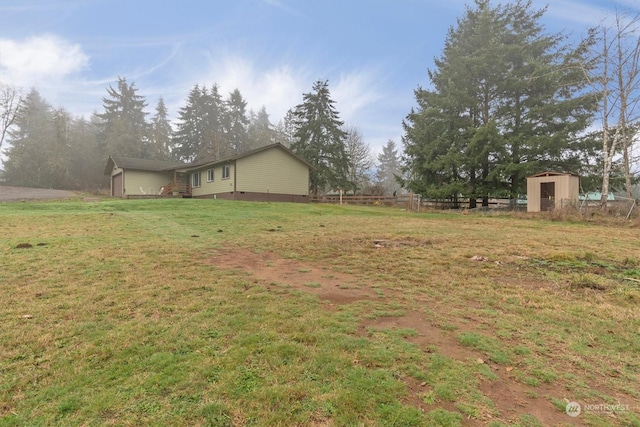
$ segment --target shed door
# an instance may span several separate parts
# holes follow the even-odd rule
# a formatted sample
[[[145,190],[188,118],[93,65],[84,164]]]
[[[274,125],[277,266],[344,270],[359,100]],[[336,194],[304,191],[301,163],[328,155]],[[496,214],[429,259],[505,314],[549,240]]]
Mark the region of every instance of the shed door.
[[[548,182],[546,183],[541,183],[540,192],[541,196],[541,200],[540,207],[541,211],[548,211],[554,209],[555,191],[555,182]]]
[[[120,173],[119,174],[112,176],[112,196],[118,197],[122,197],[123,181],[123,175],[124,174]]]

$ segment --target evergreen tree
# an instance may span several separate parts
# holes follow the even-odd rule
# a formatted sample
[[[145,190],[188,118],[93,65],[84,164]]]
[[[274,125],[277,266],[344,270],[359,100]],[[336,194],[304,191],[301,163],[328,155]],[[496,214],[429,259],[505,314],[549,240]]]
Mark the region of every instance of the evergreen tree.
[[[170,123],[168,119],[168,112],[162,97],[160,97],[156,108],[156,113],[151,119],[149,135],[149,158],[160,160],[167,160],[171,159],[171,135],[172,131]]]
[[[52,107],[46,102],[34,88],[21,101],[12,127],[8,132],[8,139],[9,147],[5,152],[7,158],[4,163],[4,178],[9,182],[15,185],[34,187],[49,187],[49,173],[48,156],[54,133]]]
[[[72,143],[71,132],[73,123],[73,119],[69,113],[63,109],[56,109],[52,111],[51,123],[52,125],[52,133],[46,146],[47,166],[46,174],[49,187],[58,188],[69,188],[73,186],[73,179],[70,173],[69,166],[71,159],[75,153],[72,152]]]
[[[345,148],[346,133],[342,129],[343,122],[339,118],[339,114],[334,106],[335,102],[331,99],[327,81],[316,81],[313,85],[313,92],[303,94],[303,103],[296,106],[293,114],[295,131],[294,136],[296,140],[291,146],[292,150],[313,165],[315,169],[311,172],[310,183],[312,193],[317,196],[321,192],[328,190],[348,187],[348,158]]]
[[[377,162],[376,181],[383,190],[386,195],[397,194],[397,192],[401,187],[396,177],[401,177],[402,171],[401,172],[402,165],[395,142],[393,140],[389,140],[382,148],[382,152],[377,156]]]
[[[531,1],[520,1],[491,8],[489,0],[477,0],[474,8],[467,8],[466,13],[448,33],[442,57],[435,61],[436,69],[429,72],[433,90],[418,88],[416,92],[417,109],[410,112],[404,123],[406,185],[414,191],[429,197],[456,199],[460,195],[470,198],[472,208],[477,197],[483,197],[483,204],[488,204],[488,194],[516,197],[525,191],[525,176],[541,170],[559,170],[577,172],[580,167],[580,135],[591,122],[595,98],[584,91],[585,81],[580,65],[585,45],[574,49],[567,45],[562,35],[546,35],[539,22],[545,10],[531,10]]]
[[[98,126],[81,118],[74,118],[63,108],[53,109],[34,88],[21,102],[15,122],[8,135],[9,147],[6,151],[7,159],[4,164],[4,179],[16,185],[49,188],[89,190],[108,186],[108,179],[104,177],[103,172],[105,159],[97,141],[99,131]]]
[[[279,143],[289,148],[296,142],[296,138],[295,134],[296,130],[295,125],[295,120],[294,113],[293,109],[289,109],[283,118],[278,123],[275,130],[274,140]]]
[[[70,128],[70,145],[72,148],[69,158],[69,174],[72,180],[71,186],[75,189],[84,190],[91,190],[104,188],[109,189],[109,177],[104,175],[105,159],[99,147],[98,140],[99,126],[95,123],[87,120],[81,117],[72,121]]]
[[[269,119],[269,117],[264,106],[256,113],[250,110],[249,118],[248,133],[247,137],[249,142],[249,148],[252,149],[261,147],[272,144],[276,139],[276,132],[273,128]]]
[[[207,134],[206,115],[206,106],[205,97],[209,95],[205,87],[201,88],[196,84],[189,93],[186,101],[186,105],[179,110],[177,128],[173,136],[172,141],[173,148],[172,153],[173,157],[177,159],[189,162],[197,160],[201,157],[204,150],[205,143],[205,135]]]
[[[205,99],[205,120],[206,124],[205,141],[205,149],[201,158],[206,161],[217,160],[231,156],[236,153],[232,146],[228,134],[231,124],[228,113],[226,104],[220,95],[218,86],[214,84]]]
[[[107,155],[115,154],[116,155],[136,157],[149,157],[149,149],[147,145],[148,126],[146,120],[147,113],[143,111],[147,105],[144,97],[137,94],[135,83],[128,84],[125,78],[118,78],[117,85],[115,89],[110,85],[107,90],[108,97],[103,97],[103,104],[104,112],[96,115],[100,120],[100,129],[99,138],[103,151]]]
[[[234,154],[226,136],[226,131],[230,126],[227,117],[225,105],[219,93],[217,85],[213,85],[211,90],[196,85],[189,93],[185,107],[181,108],[179,111],[177,128],[173,138],[174,152],[174,157],[184,161],[191,162],[213,161]]]
[[[248,139],[248,133],[249,119],[247,118],[246,111],[247,102],[243,98],[239,90],[235,89],[230,95],[226,103],[227,137],[231,152],[240,153],[250,150],[250,145]]]

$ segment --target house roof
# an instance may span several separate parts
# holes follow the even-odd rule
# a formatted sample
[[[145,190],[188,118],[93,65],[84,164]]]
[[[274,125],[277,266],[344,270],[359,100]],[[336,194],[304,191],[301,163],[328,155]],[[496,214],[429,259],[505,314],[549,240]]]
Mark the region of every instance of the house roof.
[[[276,143],[214,161],[207,161],[188,164],[180,162],[165,161],[135,158],[120,156],[110,156],[105,169],[105,175],[110,175],[115,167],[123,169],[128,169],[148,171],[171,171],[176,170],[182,172],[189,172],[204,167],[213,166],[219,164],[227,163],[256,154],[273,148],[282,150],[297,160],[303,163],[312,169],[316,168],[280,143]]]
[[[571,173],[558,172],[550,171],[544,171],[546,172],[542,172],[526,177],[529,178],[543,177],[560,176],[574,176],[579,177],[579,175]]]
[[[124,169],[150,171],[167,171],[185,167],[187,165],[181,162],[144,159],[120,156],[110,156],[105,169],[105,175],[110,175],[114,167]]]
[[[243,158],[248,157],[261,152],[276,148],[285,152],[297,160],[303,163],[313,170],[315,167],[286,147],[279,143],[275,143],[269,145],[221,159],[214,161],[210,161],[194,163],[187,165],[183,168],[177,168],[183,171],[187,172],[204,167],[213,166],[219,164],[228,163]]]

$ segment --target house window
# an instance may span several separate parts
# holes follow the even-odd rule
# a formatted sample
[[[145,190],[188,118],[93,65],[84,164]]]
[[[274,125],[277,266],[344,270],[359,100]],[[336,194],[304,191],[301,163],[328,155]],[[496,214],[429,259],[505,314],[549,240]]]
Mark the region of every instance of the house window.
[[[222,179],[229,179],[230,175],[230,167],[228,164],[222,166]]]
[[[208,169],[207,172],[207,182],[213,182],[214,180],[214,169]]]
[[[191,181],[192,187],[200,187],[200,172],[196,172],[198,173],[192,173],[191,176]]]

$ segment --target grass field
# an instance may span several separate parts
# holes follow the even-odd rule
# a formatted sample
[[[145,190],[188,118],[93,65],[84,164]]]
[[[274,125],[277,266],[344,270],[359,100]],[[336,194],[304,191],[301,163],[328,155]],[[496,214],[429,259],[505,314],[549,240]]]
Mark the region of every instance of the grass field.
[[[188,200],[124,200],[0,203],[0,426],[184,425],[189,426],[295,425],[314,426],[455,426],[640,425],[640,228],[629,225],[603,226],[526,217],[406,212],[393,208],[318,205]],[[582,412],[575,418],[564,413],[568,402],[580,402]]]

